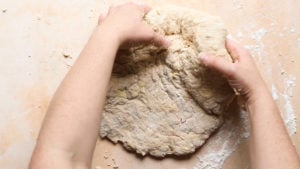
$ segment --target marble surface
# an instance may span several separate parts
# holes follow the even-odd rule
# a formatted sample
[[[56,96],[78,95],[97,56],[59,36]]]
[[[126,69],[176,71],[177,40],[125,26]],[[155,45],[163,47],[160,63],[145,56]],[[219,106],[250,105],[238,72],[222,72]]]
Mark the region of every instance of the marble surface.
[[[55,90],[66,73],[72,65],[86,42],[94,27],[100,13],[105,13],[110,4],[124,2],[120,0],[80,0],[69,1],[65,0],[9,0],[0,0],[0,86],[0,168],[7,169],[20,169],[27,168],[38,134],[39,129],[49,102]],[[246,46],[252,53],[273,94],[274,99],[279,106],[296,148],[300,153],[300,138],[298,121],[300,107],[298,103],[300,99],[300,88],[298,87],[300,74],[300,54],[300,0],[289,0],[280,2],[273,0],[260,1],[256,0],[169,0],[162,1],[154,0],[142,1],[154,6],[169,5],[176,5],[198,9],[222,17],[231,35]],[[249,168],[248,149],[248,136],[247,113],[232,110],[234,118],[230,119],[214,137],[201,149],[189,157],[179,158],[154,159],[149,157],[141,158],[132,153],[126,151],[119,145],[114,145],[106,140],[99,139],[95,152],[92,168],[101,169],[140,169],[165,169],[169,168],[180,169],[214,169]],[[71,56],[66,59],[65,55]]]

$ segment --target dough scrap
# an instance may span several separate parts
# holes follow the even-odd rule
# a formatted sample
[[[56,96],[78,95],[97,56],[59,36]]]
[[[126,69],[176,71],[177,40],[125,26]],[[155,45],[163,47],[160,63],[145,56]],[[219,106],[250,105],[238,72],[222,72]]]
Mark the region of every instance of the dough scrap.
[[[149,45],[135,47],[118,54],[114,67],[111,82],[101,123],[100,134],[102,138],[106,137],[115,143],[122,142],[124,147],[137,153],[143,155],[149,154],[153,156],[160,157],[173,154],[178,155],[188,154],[194,152],[196,148],[202,146],[212,133],[222,125],[223,121],[223,114],[234,97],[234,93],[224,78],[222,78],[219,74],[200,65],[198,59],[199,54],[204,53],[210,53],[231,60],[224,46],[227,32],[222,22],[219,18],[208,15],[196,10],[171,6],[155,9],[149,12],[144,19],[155,31],[165,36],[172,42],[170,47],[166,50]]]

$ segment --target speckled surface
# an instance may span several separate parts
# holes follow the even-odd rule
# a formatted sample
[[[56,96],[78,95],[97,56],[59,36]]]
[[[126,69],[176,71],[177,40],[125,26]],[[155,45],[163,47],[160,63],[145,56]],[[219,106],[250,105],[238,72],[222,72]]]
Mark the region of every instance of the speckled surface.
[[[108,9],[109,4],[122,1],[115,0],[107,1],[94,0],[78,1],[57,0],[53,1],[47,0],[40,1],[36,0],[26,0],[22,1],[14,0],[7,1],[1,0],[0,5],[0,51],[1,55],[0,70],[0,104],[0,168],[11,169],[22,169],[27,167],[46,108],[57,86],[76,58],[91,33],[99,15]],[[169,0],[163,1],[149,0],[144,1],[154,6],[168,5],[172,4],[204,10],[211,14],[221,16],[232,36],[243,43],[253,54],[265,79],[268,83],[274,98],[278,104],[297,148],[300,152],[300,135],[295,131],[300,129],[292,116],[299,117],[300,105],[296,103],[300,98],[300,90],[298,86],[300,74],[299,59],[300,47],[300,27],[299,14],[300,0],[290,0],[279,3],[274,0],[261,1],[257,0]],[[247,153],[247,118],[243,111],[241,115],[233,113],[237,118],[229,122],[200,150],[191,156],[183,158],[169,158],[162,160],[153,159],[148,157],[140,158],[133,154],[126,151],[119,145],[115,145],[105,140],[98,140],[92,168],[111,169],[117,165],[120,169],[150,169],[155,168],[195,169],[208,168],[215,169],[248,168],[249,164]],[[64,55],[72,56],[66,59]]]

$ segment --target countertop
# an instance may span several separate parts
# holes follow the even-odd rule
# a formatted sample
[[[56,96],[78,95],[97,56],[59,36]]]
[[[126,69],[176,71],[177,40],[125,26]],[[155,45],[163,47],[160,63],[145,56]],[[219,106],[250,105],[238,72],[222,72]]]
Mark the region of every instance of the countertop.
[[[82,1],[76,0],[72,1],[64,0],[12,0],[8,1],[2,0],[0,4],[0,51],[1,55],[0,74],[0,168],[7,169],[26,169],[29,162],[45,112],[53,94],[62,79],[76,59],[96,24],[98,16],[106,11],[110,4],[124,2],[120,0],[86,0]],[[298,86],[300,74],[300,19],[300,0],[281,1],[271,0],[170,0],[161,1],[155,0],[142,1],[154,7],[172,4],[201,10],[213,15],[221,16],[231,36],[243,44],[250,50],[281,112],[289,132],[298,151],[300,154],[300,133],[295,131],[299,130],[300,104],[296,104],[300,99],[300,90]],[[167,169],[171,168],[178,169],[249,169],[248,149],[249,127],[247,113],[242,111],[232,110],[232,116],[214,136],[198,151],[190,156],[178,158],[171,157],[163,159],[156,159],[149,157],[142,158],[124,150],[120,144],[115,145],[106,140],[99,139],[95,150],[92,169]]]

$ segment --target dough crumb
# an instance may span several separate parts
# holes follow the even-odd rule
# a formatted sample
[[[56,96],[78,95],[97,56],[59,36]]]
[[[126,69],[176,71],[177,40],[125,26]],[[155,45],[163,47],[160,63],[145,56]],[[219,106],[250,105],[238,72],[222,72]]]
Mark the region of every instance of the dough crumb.
[[[70,54],[64,53],[63,52],[63,57],[66,59],[72,59],[72,56]]]

